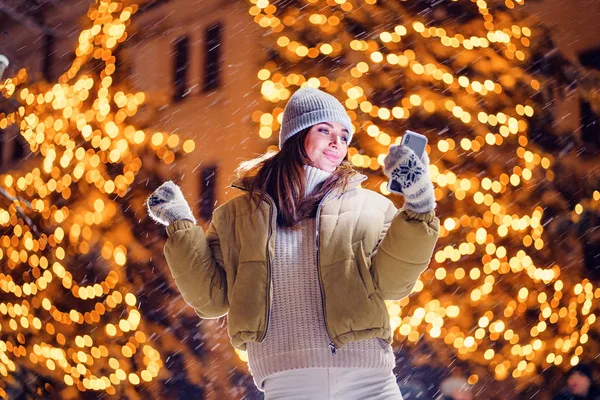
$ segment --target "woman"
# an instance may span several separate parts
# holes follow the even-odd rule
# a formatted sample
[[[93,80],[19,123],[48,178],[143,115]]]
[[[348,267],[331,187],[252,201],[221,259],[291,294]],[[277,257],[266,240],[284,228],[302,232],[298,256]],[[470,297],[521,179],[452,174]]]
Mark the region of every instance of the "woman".
[[[592,364],[581,363],[574,366],[567,372],[567,387],[554,396],[553,400],[600,400],[600,388],[594,384],[594,369]]]
[[[385,162],[385,173],[398,181],[406,198],[405,208],[399,212],[388,198],[359,186],[367,178],[353,170],[346,158],[353,126],[342,104],[331,95],[314,88],[301,88],[292,96],[285,107],[279,140],[280,151],[241,164],[237,171],[239,179],[232,185],[246,192],[216,209],[207,232],[198,226],[179,188],[170,181],[158,188],[148,201],[149,214],[157,221],[167,226],[166,258],[177,285],[187,303],[193,307],[201,318],[217,318],[228,314],[228,331],[233,347],[248,351],[249,368],[259,389],[265,392],[265,399],[402,399],[392,370],[395,365],[389,317],[384,300],[398,300],[409,294],[421,272],[428,266],[439,233],[439,220],[435,215],[435,199],[426,156],[420,161],[411,150],[403,146],[392,146]]]

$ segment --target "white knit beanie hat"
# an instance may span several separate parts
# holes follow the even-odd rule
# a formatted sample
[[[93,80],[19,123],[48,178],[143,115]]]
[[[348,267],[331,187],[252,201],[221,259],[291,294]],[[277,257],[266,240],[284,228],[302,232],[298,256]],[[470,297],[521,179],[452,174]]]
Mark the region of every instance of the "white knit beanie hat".
[[[290,98],[284,109],[283,117],[279,137],[279,148],[281,149],[287,140],[304,129],[323,122],[337,122],[343,125],[348,131],[348,144],[352,140],[353,130],[353,126],[344,106],[333,96],[316,88],[304,87],[296,91]]]

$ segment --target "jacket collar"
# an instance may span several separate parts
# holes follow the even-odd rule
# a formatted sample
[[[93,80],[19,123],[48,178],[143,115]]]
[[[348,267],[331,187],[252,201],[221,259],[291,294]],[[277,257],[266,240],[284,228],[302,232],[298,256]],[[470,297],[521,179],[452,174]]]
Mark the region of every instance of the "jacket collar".
[[[344,192],[341,191],[341,188],[335,189],[336,192],[340,192],[339,195],[343,194],[343,193],[354,189],[360,186],[361,183],[368,179],[367,176],[356,171],[349,179],[347,186]],[[249,191],[249,187],[245,186],[241,178],[237,178],[231,183],[230,187],[238,189],[247,192]]]

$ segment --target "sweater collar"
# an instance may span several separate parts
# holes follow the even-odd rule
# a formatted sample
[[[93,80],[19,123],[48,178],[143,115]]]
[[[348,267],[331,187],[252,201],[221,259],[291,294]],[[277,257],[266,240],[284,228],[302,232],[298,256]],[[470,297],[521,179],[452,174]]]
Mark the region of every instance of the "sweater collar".
[[[323,170],[309,165],[304,165],[305,173],[305,177],[306,181],[305,190],[305,196],[309,196],[314,193],[317,189],[332,173]]]

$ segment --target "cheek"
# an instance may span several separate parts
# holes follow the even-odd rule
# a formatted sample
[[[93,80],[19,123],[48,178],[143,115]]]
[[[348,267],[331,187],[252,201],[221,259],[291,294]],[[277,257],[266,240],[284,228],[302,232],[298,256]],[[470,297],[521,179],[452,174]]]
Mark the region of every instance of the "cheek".
[[[322,140],[323,139],[318,136],[313,136],[313,137],[306,141],[305,148],[309,151],[313,152],[314,153],[318,152],[322,146]]]
[[[319,143],[317,139],[313,137],[314,138],[308,139],[305,142],[305,150],[307,154],[307,156],[312,160],[310,161],[315,161],[318,156],[320,147],[319,148]]]
[[[312,142],[307,142],[306,146],[305,144],[305,149],[308,156],[312,159],[316,153],[317,147],[314,142],[315,141],[310,141]]]

